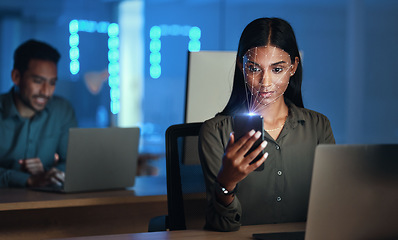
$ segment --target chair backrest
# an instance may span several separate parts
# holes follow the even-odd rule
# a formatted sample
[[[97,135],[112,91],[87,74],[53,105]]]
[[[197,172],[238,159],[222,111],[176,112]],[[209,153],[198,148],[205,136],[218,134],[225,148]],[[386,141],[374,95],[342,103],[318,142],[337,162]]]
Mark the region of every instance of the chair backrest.
[[[193,123],[179,124],[170,126],[166,131],[166,160],[167,182],[168,214],[167,224],[169,230],[184,230],[188,228],[203,228],[205,221],[205,185],[202,171],[199,159],[198,148],[198,135],[202,122]]]

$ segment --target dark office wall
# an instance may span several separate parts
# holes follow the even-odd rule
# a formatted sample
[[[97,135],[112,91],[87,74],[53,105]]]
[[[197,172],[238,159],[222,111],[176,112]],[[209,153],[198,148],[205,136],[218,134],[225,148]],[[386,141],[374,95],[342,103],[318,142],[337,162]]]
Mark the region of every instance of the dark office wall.
[[[303,92],[305,106],[325,114],[331,121],[337,143],[365,143],[398,142],[398,131],[396,124],[398,118],[396,89],[398,82],[396,78],[398,30],[396,26],[398,5],[398,1],[382,0],[296,1],[292,0],[280,1],[265,0],[238,1],[214,0],[200,1],[146,0],[145,5],[145,72],[143,104],[143,121],[153,127],[154,134],[162,140],[165,129],[170,125],[183,122],[186,76],[188,38],[168,36],[162,38],[162,76],[158,79],[152,79],[149,74],[149,31],[152,26],[164,24],[190,25],[199,27],[202,32],[201,40],[201,50],[236,50],[240,34],[246,24],[258,17],[282,17],[289,21],[295,30],[300,50],[302,51],[304,72]],[[117,1],[107,1],[97,0],[81,1],[73,0],[53,1],[3,0],[0,4],[0,14],[1,28],[0,34],[1,92],[9,89],[12,52],[19,43],[29,38],[36,38],[50,43],[60,50],[62,56],[59,66],[59,79],[57,93],[70,99],[76,109],[81,126],[99,126],[95,116],[99,106],[107,106],[109,99],[109,91],[106,84],[98,95],[89,94],[83,81],[71,78],[69,71],[69,59],[68,24],[71,19],[117,22]],[[82,39],[82,66],[97,71],[104,67],[103,54],[108,50],[101,36],[90,35]],[[92,44],[87,43],[90,39]]]
[[[394,68],[398,65],[395,57],[398,53],[397,44],[398,39],[397,16],[394,12],[398,10],[398,2],[387,0],[378,1],[372,0],[322,1],[216,1],[153,1],[146,1],[146,36],[151,26],[162,24],[186,24],[198,26],[202,29],[202,50],[236,50],[240,34],[246,24],[257,17],[280,17],[289,21],[295,30],[299,47],[303,54],[303,65],[304,69],[303,92],[305,107],[324,113],[330,119],[337,143],[389,143],[398,141],[398,130],[396,126],[398,115],[397,106],[398,98],[395,92],[397,84],[396,74]],[[162,76],[157,80],[149,78],[149,71],[146,67],[144,114],[146,121],[152,122],[162,130],[168,125],[183,122],[183,105],[186,73],[185,44],[182,39],[165,39],[162,43]],[[149,56],[148,49],[145,56]]]
[[[210,1],[185,3],[180,1],[174,2],[163,2],[154,0],[146,2],[146,36],[149,36],[149,29],[155,25],[167,24],[192,25],[202,28],[201,50],[236,50],[241,32],[250,21],[260,17],[280,17],[289,20],[296,32],[299,47],[303,54],[304,77],[303,88],[304,100],[306,107],[322,112],[330,118],[338,142],[344,142],[345,121],[343,108],[345,96],[341,87],[346,80],[345,70],[346,46],[346,28],[347,16],[346,4],[338,3],[327,5],[303,1],[286,3],[278,1],[251,1],[255,4],[249,4],[243,1]],[[147,65],[146,72],[144,106],[144,113],[146,121],[155,122],[162,130],[171,124],[183,122],[183,112],[185,95],[186,73],[186,39],[182,37],[165,37],[162,41],[162,76],[158,79],[152,79],[149,75],[149,64]],[[149,49],[145,54],[149,57]],[[149,47],[149,41],[147,41],[147,50]],[[166,121],[161,116],[167,116]]]
[[[363,11],[364,18],[363,25],[363,36],[364,42],[362,47],[363,55],[362,63],[363,79],[357,84],[363,84],[363,88],[361,88],[361,98],[362,102],[361,106],[362,114],[357,117],[359,121],[359,126],[356,132],[357,137],[353,141],[376,143],[384,142],[391,143],[398,143],[398,96],[397,92],[398,88],[398,74],[397,70],[398,64],[398,25],[398,16],[396,13],[398,9],[398,1],[382,1],[380,5],[375,1],[367,1]]]

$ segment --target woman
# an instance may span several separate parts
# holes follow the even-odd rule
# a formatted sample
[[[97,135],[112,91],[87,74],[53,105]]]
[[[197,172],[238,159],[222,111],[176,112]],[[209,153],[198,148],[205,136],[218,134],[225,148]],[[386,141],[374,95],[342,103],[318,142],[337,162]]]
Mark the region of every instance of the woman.
[[[237,231],[241,225],[306,221],[314,153],[316,145],[323,143],[335,143],[329,120],[324,115],[304,108],[301,93],[302,69],[300,57],[294,33],[288,22],[277,18],[259,18],[247,25],[241,36],[237,54],[233,88],[230,99],[223,111],[203,124],[200,135],[199,149],[201,161],[206,183],[207,195],[206,228],[221,231]],[[250,154],[245,154],[262,133],[251,131],[237,141],[233,133],[233,115],[254,112],[262,116],[264,121],[264,142]],[[254,163],[250,164],[264,148],[265,153],[261,159]],[[263,163],[264,171],[253,171]]]

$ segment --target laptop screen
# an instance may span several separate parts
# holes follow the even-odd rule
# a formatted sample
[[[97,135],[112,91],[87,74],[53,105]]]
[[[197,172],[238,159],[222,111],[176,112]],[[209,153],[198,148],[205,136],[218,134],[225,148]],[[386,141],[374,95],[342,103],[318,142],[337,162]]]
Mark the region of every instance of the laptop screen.
[[[398,145],[320,145],[316,148],[312,181],[305,240],[332,239],[398,239]]]
[[[76,192],[114,189],[130,187],[134,185],[136,172],[140,131],[139,128],[71,128],[69,134],[69,139],[66,166],[64,192]]]

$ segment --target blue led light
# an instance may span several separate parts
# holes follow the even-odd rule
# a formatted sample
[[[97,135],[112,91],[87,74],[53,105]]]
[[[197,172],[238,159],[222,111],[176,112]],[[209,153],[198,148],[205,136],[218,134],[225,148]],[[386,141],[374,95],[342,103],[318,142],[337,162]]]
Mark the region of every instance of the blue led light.
[[[161,75],[161,68],[160,64],[161,60],[161,52],[160,54],[161,46],[161,39],[160,41],[161,36],[189,36],[188,50],[192,52],[200,51],[201,45],[200,40],[201,34],[201,30],[197,27],[193,27],[186,25],[181,26],[181,25],[174,24],[172,25],[165,25],[155,26],[151,27],[149,34],[151,40],[149,44],[150,52],[150,56],[149,60],[151,65],[150,66],[150,76],[155,79],[159,78]]]
[[[108,58],[109,62],[114,63],[114,62],[118,62],[119,58],[119,51],[116,49],[110,49],[108,52]]]
[[[189,38],[192,40],[199,40],[201,36],[201,30],[197,27],[192,27],[189,32]]]
[[[79,35],[76,33],[74,33],[70,35],[69,40],[69,44],[71,47],[75,47],[79,45]]]
[[[115,114],[119,113],[120,109],[120,102],[118,101],[111,101],[110,105],[111,111],[114,115]]]
[[[151,63],[150,70],[150,76],[155,79],[159,78],[161,74],[161,69],[160,64],[161,60],[161,56],[160,52],[161,48],[161,43],[160,38],[162,34],[163,31],[161,27],[157,26],[153,26],[150,30],[150,36],[151,40],[149,46],[151,54],[150,55],[150,65]]]
[[[117,37],[110,37],[108,40],[108,48],[110,49],[114,49],[119,48],[119,38]]]
[[[181,26],[182,35],[185,36],[189,36],[189,33],[192,27],[187,25],[183,25],[185,26]]]
[[[79,29],[79,25],[77,20],[72,20],[69,24],[69,30],[70,34],[75,34],[77,33]]]
[[[161,36],[161,28],[158,26],[153,26],[150,30],[150,38],[153,39],[159,39]]]
[[[161,41],[158,39],[153,39],[155,40],[151,40],[150,45],[150,51],[153,52],[159,52],[161,49]]]
[[[120,96],[120,93],[119,88],[112,88],[110,91],[110,98],[113,100],[119,100]]]
[[[161,56],[160,52],[152,52],[150,55],[150,64],[159,64],[161,61]]]
[[[161,74],[161,68],[159,64],[152,64],[150,67],[150,76],[155,79],[159,78]]]
[[[79,72],[80,68],[80,64],[78,60],[72,60],[70,63],[70,72],[74,75],[75,75]]]
[[[111,37],[117,37],[119,34],[119,28],[118,24],[114,23],[110,23],[112,24],[109,24],[108,29],[108,36]]]
[[[80,20],[78,21],[79,23],[79,31],[87,32],[87,28],[88,22],[87,20]]]
[[[98,33],[107,33],[108,31],[109,22],[102,21],[98,23],[97,24],[96,28]]]
[[[189,40],[188,50],[192,52],[196,52],[200,51],[201,44],[200,41],[196,40],[191,40],[190,42]]]
[[[79,48],[77,47],[73,47],[71,48],[70,49],[69,54],[70,56],[70,60],[75,61],[73,60],[78,60],[79,58]]]
[[[118,38],[119,32],[119,25],[115,23],[110,23],[108,26],[108,37],[109,35],[108,44],[109,49],[108,54],[109,65],[108,63],[108,70],[109,76],[108,83],[111,88],[110,90],[111,106],[111,112],[116,115],[120,109],[120,99],[119,78],[119,74],[120,70],[119,63],[119,36]]]
[[[79,20],[79,31],[87,32],[92,33],[96,31],[96,29],[97,23],[95,21],[83,20]]]
[[[110,76],[118,75],[119,71],[119,63],[109,63],[108,66],[108,71]]]
[[[169,29],[170,32],[168,33],[172,36],[175,36],[180,35],[181,31],[180,33],[180,26],[173,24],[175,25],[171,25]]]
[[[79,43],[79,38],[78,31],[93,33],[94,32],[108,34],[108,62],[109,60],[108,69],[109,76],[108,83],[110,87],[110,93],[111,101],[110,106],[112,114],[118,114],[120,109],[120,94],[119,83],[120,85],[119,73],[120,69],[119,64],[119,25],[116,23],[111,23],[104,21],[99,22],[86,20],[72,20],[69,24],[69,30],[70,34],[69,41],[70,49],[69,53],[70,59],[70,70],[71,74],[75,75],[79,73],[80,69],[80,64],[79,59],[80,55],[80,51],[78,47]]]
[[[108,82],[108,83],[110,87],[110,88],[114,89],[112,88],[118,88],[119,86],[120,80],[118,75],[114,76],[110,76]]]

